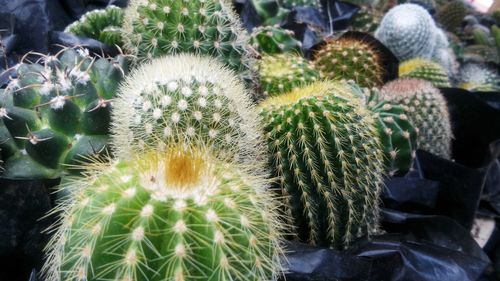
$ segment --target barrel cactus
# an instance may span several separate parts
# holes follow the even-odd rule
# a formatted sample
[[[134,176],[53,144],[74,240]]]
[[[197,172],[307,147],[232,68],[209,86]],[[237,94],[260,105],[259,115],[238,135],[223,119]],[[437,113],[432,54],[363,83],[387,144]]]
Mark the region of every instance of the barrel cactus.
[[[4,178],[47,178],[58,177],[65,170],[63,164],[74,165],[107,151],[112,101],[127,68],[126,58],[122,57],[93,59],[85,49],[69,48],[57,54],[41,57],[42,64],[22,63],[16,66],[16,78],[11,80],[0,100],[0,146],[5,164]]]
[[[484,65],[477,64],[473,63],[469,63],[461,67],[460,71],[459,80],[459,87],[471,91],[500,91],[500,76],[496,70]]]
[[[291,53],[284,53],[286,54],[270,55],[263,56],[261,61],[259,63],[259,71],[261,86],[265,96],[271,96],[288,92],[299,87],[309,84],[320,79],[320,74],[309,61],[298,55]]]
[[[436,87],[450,87],[450,82],[448,77],[447,72],[441,65],[432,61],[418,58],[416,58],[404,62],[400,64],[399,69],[399,77],[408,77],[417,78],[429,81]]]
[[[447,105],[445,100],[438,89],[433,86],[430,82],[423,80],[411,78],[404,78],[387,83],[381,90],[381,97],[387,101],[409,107],[408,116],[413,125],[418,129],[418,147],[444,158],[451,159],[451,145],[452,135],[450,119]]]
[[[301,48],[301,42],[294,38],[294,32],[290,30],[279,27],[279,25],[274,25],[272,26],[261,26],[254,28],[251,34],[251,39],[250,41],[253,48],[258,52],[262,54],[271,54],[287,52],[291,51],[295,51],[300,52]]]
[[[189,1],[177,0],[131,0],[125,13],[124,32],[125,48],[141,61],[147,60],[167,54],[190,53],[208,55],[215,57],[245,77],[249,77],[248,71],[251,66],[251,55],[248,48],[249,42],[249,36],[242,28],[237,15],[233,10],[231,1],[222,0]]]
[[[376,9],[369,8],[365,7],[361,7],[359,11],[353,17],[350,22],[351,26],[351,29],[358,31],[364,32],[368,32],[372,33],[376,30],[379,24],[382,17]]]
[[[447,30],[451,32],[455,32],[459,31],[462,26],[462,23],[466,14],[466,9],[464,1],[460,0],[453,0],[440,7],[436,14],[437,21]]]
[[[329,39],[314,55],[314,65],[321,72],[324,77],[334,80],[352,80],[364,87],[372,87],[381,86],[383,83],[384,69],[379,55],[375,48],[369,43],[359,39],[353,38],[340,38],[336,40]]]
[[[376,123],[371,114],[348,87],[338,82],[327,81],[315,83],[283,95],[269,98],[260,104],[260,113],[263,118],[269,151],[270,165],[277,180],[275,186],[276,190],[282,195],[287,216],[293,218],[288,224],[296,227],[298,239],[314,244],[328,246],[340,249],[346,247],[358,236],[376,233],[378,225],[378,206],[384,171],[383,154],[377,134]]]
[[[233,72],[226,68],[214,58],[189,54],[182,54],[160,58],[144,64],[130,74],[121,85],[117,98],[114,103],[116,108],[113,112],[112,121],[112,129],[117,155],[125,157],[131,152],[150,148],[162,151],[161,143],[184,142],[206,144],[221,152],[226,151],[234,151],[234,148],[240,148],[237,155],[228,156],[253,158],[259,149],[260,137],[258,114],[254,112],[250,98],[240,81]]]
[[[229,162],[222,162],[201,149],[173,145],[164,153],[150,152],[125,160],[118,161],[111,166],[96,164],[85,178],[73,180],[67,187],[74,194],[54,212],[62,215],[60,226],[49,247],[48,259],[44,269],[47,280],[86,280],[90,281],[105,280],[247,280],[251,281],[272,280],[279,268],[280,249],[279,244],[280,223],[276,218],[276,208],[272,203],[272,195],[265,188],[265,181],[249,176]]]
[[[122,29],[124,13],[122,9],[113,5],[111,5],[104,9],[94,10],[86,13],[78,20],[66,27],[64,31],[79,36],[95,39],[112,46],[114,45],[123,46],[122,37]]]

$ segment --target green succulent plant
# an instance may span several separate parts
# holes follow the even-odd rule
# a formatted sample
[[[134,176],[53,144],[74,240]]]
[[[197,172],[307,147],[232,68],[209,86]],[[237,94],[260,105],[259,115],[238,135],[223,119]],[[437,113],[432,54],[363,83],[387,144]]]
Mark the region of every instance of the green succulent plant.
[[[409,77],[422,79],[431,82],[434,86],[439,87],[451,87],[447,71],[440,65],[430,60],[416,58],[401,63],[399,67],[399,77]]]
[[[279,27],[279,25],[272,26],[261,26],[254,28],[251,34],[251,38],[250,42],[252,46],[258,53],[263,54],[272,54],[288,52],[293,51],[297,52],[301,52],[302,43],[294,38],[294,32],[290,30]]]
[[[447,30],[451,32],[457,32],[461,28],[463,20],[466,15],[466,9],[464,1],[458,0],[452,0],[447,3],[439,8],[436,14],[436,18],[439,23]]]

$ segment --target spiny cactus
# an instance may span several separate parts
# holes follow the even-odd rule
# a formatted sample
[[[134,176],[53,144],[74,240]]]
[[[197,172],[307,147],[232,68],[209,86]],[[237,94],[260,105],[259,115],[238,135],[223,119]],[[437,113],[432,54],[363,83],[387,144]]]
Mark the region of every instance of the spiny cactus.
[[[432,56],[432,60],[440,64],[446,71],[449,76],[454,76],[457,74],[459,65],[456,59],[455,55],[453,51],[450,47],[450,42],[449,44],[448,38],[444,31],[438,28],[436,34],[436,45],[433,52]]]
[[[131,0],[125,13],[124,32],[125,47],[141,61],[147,60],[167,54],[189,53],[209,55],[217,58],[231,68],[244,76],[248,76],[247,72],[250,66],[251,56],[248,50],[249,36],[242,28],[238,18],[233,10],[231,1],[222,0],[187,1],[179,0]]]
[[[234,151],[234,148],[240,148],[236,157],[254,158],[259,148],[260,135],[258,114],[253,110],[252,103],[243,86],[232,71],[224,67],[216,59],[189,54],[164,57],[142,65],[131,73],[121,85],[112,118],[112,131],[118,156],[126,157],[130,152],[150,148],[163,150],[160,144],[174,142],[200,142],[221,151]]]
[[[384,171],[383,154],[372,115],[348,87],[335,81],[318,82],[283,95],[269,98],[260,105],[260,111],[264,121],[270,159],[270,166],[277,178],[276,187],[283,197],[286,214],[294,219],[288,223],[296,227],[298,238],[311,244],[326,245],[336,248],[346,248],[356,237],[377,232],[378,223],[378,204]]]
[[[359,39],[351,38],[340,38],[336,40],[328,39],[325,45],[320,48],[314,55],[314,65],[320,71],[324,77],[335,80],[352,80],[361,86],[372,87],[381,86],[383,83],[384,68],[381,64],[381,58],[375,49],[370,44]]]
[[[124,13],[122,9],[116,6],[111,5],[104,9],[91,11],[83,15],[79,20],[74,22],[65,28],[64,32],[72,33],[78,36],[92,38],[112,46],[116,45],[121,47],[123,46],[122,35],[122,29]]]
[[[436,7],[436,2],[433,0],[409,0],[407,1],[403,1],[401,2],[407,3],[411,3],[419,5],[426,9],[429,13],[433,13],[435,11]]]
[[[409,111],[407,114],[411,122],[418,130],[418,148],[425,150],[447,159],[451,159],[451,144],[452,134],[449,114],[447,105],[445,100],[437,88],[434,87],[430,82],[423,80],[411,78],[404,78],[387,83],[381,90],[381,97],[385,100],[394,103],[409,107]]]
[[[259,72],[262,89],[265,96],[271,96],[286,93],[297,88],[311,83],[320,79],[320,74],[309,61],[298,55],[290,53],[284,53],[286,54],[270,55],[263,56],[261,61],[259,63]]]
[[[466,10],[465,6],[464,1],[460,0],[453,0],[440,7],[436,14],[437,21],[447,30],[451,32],[457,32],[461,28],[463,20],[466,15]]]
[[[172,146],[165,153],[151,152],[133,157],[128,161],[119,161],[110,167],[101,164],[91,168],[102,171],[90,172],[84,179],[78,179],[67,186],[74,195],[53,212],[62,214],[60,227],[49,246],[48,260],[44,269],[47,280],[55,281],[100,280],[214,280],[247,280],[251,281],[272,280],[279,269],[278,259],[280,255],[279,239],[280,225],[272,199],[272,194],[265,190],[265,181],[248,176],[232,164],[220,161],[203,150]]]
[[[368,32],[372,33],[376,30],[379,24],[382,17],[376,9],[372,9],[367,7],[361,7],[359,11],[352,18],[350,22],[351,25],[351,29],[358,31],[364,32]]]
[[[58,177],[65,167],[60,164],[77,164],[106,151],[108,146],[109,125],[112,105],[118,86],[127,69],[126,59],[122,56],[94,59],[84,49],[77,48],[64,50],[55,55],[41,57],[42,64],[22,63],[16,66],[16,78],[10,82],[0,100],[0,148],[6,162],[4,178],[45,178]]]
[[[278,0],[278,3],[279,1],[281,5],[287,8],[295,7],[299,6],[312,7],[319,9],[322,9],[321,0]]]
[[[459,81],[459,87],[471,91],[500,91],[500,76],[497,71],[486,66],[487,65],[483,65],[472,63],[464,65],[460,70]]]
[[[251,34],[251,44],[254,49],[258,52],[262,54],[264,53],[269,54],[281,53],[285,52],[294,51],[301,52],[301,42],[294,38],[294,32],[290,30],[279,27],[279,25],[275,25],[273,26],[261,26],[254,28]]]
[[[402,4],[390,9],[383,18],[378,28],[375,33],[375,37],[388,47],[400,61],[402,61],[417,57],[426,58],[430,58],[434,50],[436,33],[437,28],[434,21],[428,11],[416,4]]]
[[[408,77],[417,78],[429,81],[436,87],[450,87],[450,83],[447,74],[446,70],[438,64],[432,61],[416,58],[404,62],[400,64],[399,69],[399,77]]]

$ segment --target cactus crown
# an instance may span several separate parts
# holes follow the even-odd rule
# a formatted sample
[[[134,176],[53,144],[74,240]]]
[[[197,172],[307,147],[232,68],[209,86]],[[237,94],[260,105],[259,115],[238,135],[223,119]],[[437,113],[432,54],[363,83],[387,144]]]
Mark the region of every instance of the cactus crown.
[[[404,62],[400,64],[399,69],[399,77],[409,77],[422,79],[431,82],[434,86],[439,87],[450,87],[450,82],[446,70],[439,64],[432,61],[419,58],[415,58]]]
[[[335,40],[327,40],[325,45],[314,54],[314,65],[321,72],[324,77],[335,80],[353,80],[360,85],[368,87],[373,87],[382,85],[382,81],[384,72],[381,62],[381,58],[377,51],[368,42],[353,38],[342,38]]]
[[[261,26],[254,28],[251,34],[251,39],[250,41],[253,48],[258,52],[262,54],[271,54],[287,52],[291,51],[295,51],[300,52],[302,43],[294,38],[294,32],[290,30],[279,27],[279,25],[274,25],[272,26]]]

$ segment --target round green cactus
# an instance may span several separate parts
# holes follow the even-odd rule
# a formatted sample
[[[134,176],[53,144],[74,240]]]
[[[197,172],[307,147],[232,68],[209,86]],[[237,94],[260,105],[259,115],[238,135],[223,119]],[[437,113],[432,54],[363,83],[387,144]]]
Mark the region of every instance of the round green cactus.
[[[434,87],[430,82],[423,80],[411,78],[404,78],[387,83],[381,90],[381,97],[389,102],[409,107],[407,114],[411,122],[418,130],[418,148],[428,151],[443,158],[451,159],[451,145],[452,135],[450,119],[447,105],[445,100],[437,88]]]
[[[497,71],[488,67],[484,65],[470,63],[463,66],[460,70],[459,83],[459,87],[471,91],[500,91],[500,76]]]
[[[416,58],[404,62],[400,64],[399,69],[399,77],[406,77],[417,78],[429,81],[436,87],[450,87],[450,82],[446,70],[440,65],[432,61],[418,58]]]
[[[263,56],[261,61],[259,63],[259,71],[261,86],[265,96],[271,96],[286,93],[297,88],[311,83],[320,79],[320,74],[309,61],[298,55],[290,53],[284,53],[286,54],[270,55]]]
[[[377,28],[379,24],[382,17],[376,9],[369,8],[365,7],[361,7],[359,11],[353,17],[350,22],[351,25],[351,29],[358,31],[364,32],[368,32],[373,33]]]
[[[74,165],[107,151],[109,127],[113,99],[127,68],[123,55],[108,59],[104,58],[94,59],[83,49],[77,48],[64,50],[53,56],[42,57],[43,65],[22,63],[16,66],[16,78],[10,82],[0,100],[0,148],[6,163],[3,178],[48,178],[57,177],[66,169],[61,164]]]
[[[91,38],[112,46],[116,45],[120,47],[123,46],[122,35],[122,29],[124,14],[123,9],[113,5],[111,5],[106,8],[99,10],[94,10],[86,13],[78,20],[66,27],[64,31],[70,33],[80,36]]]
[[[294,51],[301,52],[301,42],[294,38],[294,32],[290,30],[279,27],[279,25],[275,25],[273,26],[261,26],[254,28],[251,34],[251,39],[250,41],[252,46],[258,53],[263,54],[273,54]]]
[[[466,15],[466,8],[464,2],[460,0],[453,0],[440,7],[436,14],[437,21],[447,30],[451,32],[457,32],[461,28],[463,20]]]
[[[249,43],[249,36],[242,28],[239,20],[232,7],[232,3],[226,0],[185,1],[178,0],[132,0],[125,12],[124,33],[125,47],[141,61],[147,60],[168,54],[189,53],[209,55],[217,58],[234,70],[241,74],[247,74],[251,63],[251,56],[248,49]]]
[[[325,45],[320,48],[314,55],[314,65],[321,72],[324,77],[334,80],[352,80],[364,87],[372,87],[381,86],[383,83],[384,70],[381,64],[381,58],[375,49],[368,43],[358,39],[352,38],[341,38],[336,40],[327,40]]]
[[[375,121],[370,113],[348,86],[335,82],[317,82],[286,94],[267,99],[260,106],[260,111],[264,121],[269,153],[270,166],[276,179],[276,188],[283,197],[286,215],[294,219],[287,224],[295,226],[298,238],[311,244],[326,245],[335,248],[346,248],[356,237],[376,233],[378,226],[378,206],[384,171],[383,152],[380,145]]]
[[[114,103],[116,108],[113,112],[112,121],[112,128],[117,154],[124,157],[131,152],[149,148],[163,150],[161,143],[180,142],[200,142],[220,151],[234,151],[234,148],[239,148],[237,155],[230,155],[240,158],[254,158],[259,149],[260,139],[260,127],[258,115],[254,110],[249,96],[240,81],[233,72],[223,66],[216,59],[189,54],[164,57],[142,65],[128,76],[120,87],[118,96]]]
[[[265,181],[249,176],[229,162],[222,162],[201,149],[173,146],[164,153],[152,152],[136,156],[127,161],[118,161],[111,166],[99,164],[93,166],[86,178],[73,180],[67,187],[74,194],[54,212],[62,215],[60,226],[49,247],[48,260],[43,269],[48,280],[87,281],[108,280],[146,280],[150,281],[183,280],[247,280],[252,281],[271,280],[280,268],[279,226],[272,194],[265,190]]]
[[[291,8],[299,6],[312,7],[319,9],[322,9],[321,0],[278,0],[278,1],[282,6],[287,8]]]

